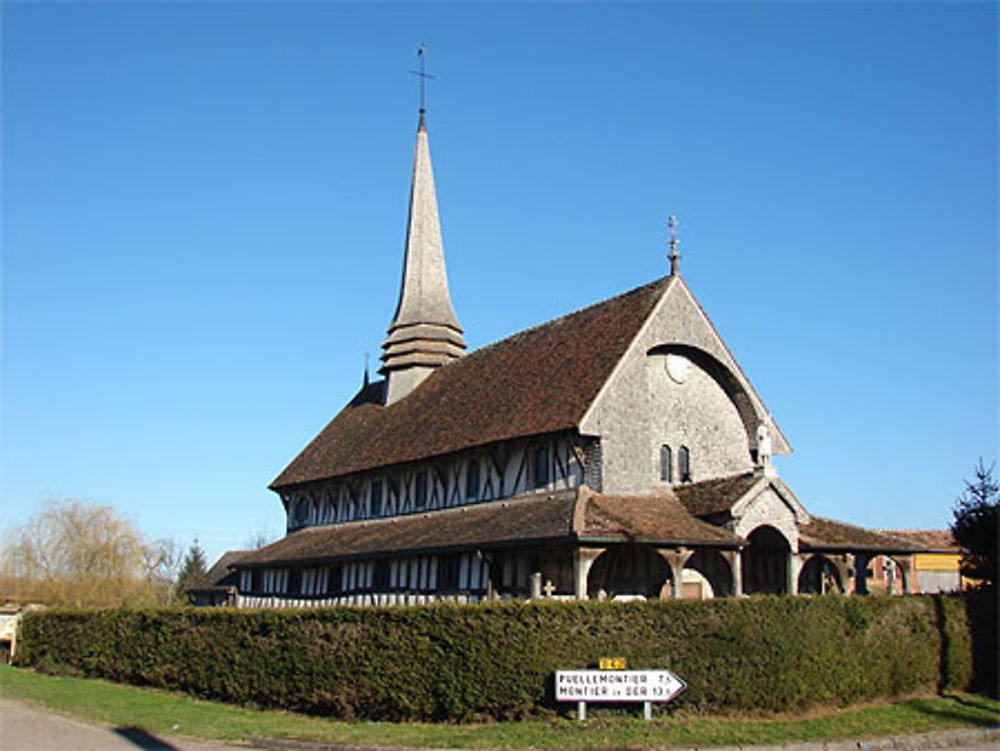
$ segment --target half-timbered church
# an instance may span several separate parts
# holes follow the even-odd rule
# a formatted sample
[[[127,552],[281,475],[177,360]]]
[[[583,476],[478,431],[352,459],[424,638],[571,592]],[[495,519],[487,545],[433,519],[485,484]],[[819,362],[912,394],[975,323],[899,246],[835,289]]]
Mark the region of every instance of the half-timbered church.
[[[233,564],[238,579],[236,602],[243,606],[424,603],[444,599],[472,602],[495,598],[699,598],[761,592],[865,591],[865,575],[873,556],[888,556],[902,591],[908,586],[913,542],[811,515],[780,477],[771,459],[790,451],[789,443],[681,275],[675,235],[671,242],[669,275],[469,353],[450,299],[425,117],[421,111],[416,140],[401,290],[382,348],[380,379],[368,382],[272,483],[287,516],[287,536]]]

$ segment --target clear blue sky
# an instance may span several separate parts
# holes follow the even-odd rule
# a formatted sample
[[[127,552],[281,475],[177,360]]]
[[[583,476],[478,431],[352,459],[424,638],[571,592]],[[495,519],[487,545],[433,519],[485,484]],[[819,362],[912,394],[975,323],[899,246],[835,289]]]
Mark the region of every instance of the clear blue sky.
[[[667,272],[665,217],[680,216],[684,275],[794,447],[779,472],[812,512],[873,527],[940,528],[978,457],[996,459],[998,440],[997,7],[996,3],[527,5],[3,4],[3,405],[3,522],[26,520],[46,498],[78,497],[114,504],[151,537],[173,537],[185,548],[196,535],[212,558],[259,532],[284,533],[280,502],[265,486],[357,390],[366,351],[375,359],[395,306],[400,275],[416,111],[415,48],[427,44],[429,126],[453,302],[472,348],[647,282]]]

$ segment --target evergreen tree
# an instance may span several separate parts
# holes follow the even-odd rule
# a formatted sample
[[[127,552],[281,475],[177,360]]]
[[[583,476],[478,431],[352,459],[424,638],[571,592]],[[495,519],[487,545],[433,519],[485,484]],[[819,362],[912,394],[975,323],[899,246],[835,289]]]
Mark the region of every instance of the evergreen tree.
[[[176,596],[184,602],[187,598],[185,590],[201,583],[207,572],[205,553],[195,538],[184,559],[176,584]]]
[[[956,501],[951,528],[956,541],[963,549],[961,569],[962,576],[978,581],[981,588],[996,588],[998,572],[998,538],[1000,531],[998,520],[998,506],[1000,502],[1000,487],[993,478],[993,464],[987,469],[981,458],[974,471],[975,477],[974,481],[964,480],[966,487]]]

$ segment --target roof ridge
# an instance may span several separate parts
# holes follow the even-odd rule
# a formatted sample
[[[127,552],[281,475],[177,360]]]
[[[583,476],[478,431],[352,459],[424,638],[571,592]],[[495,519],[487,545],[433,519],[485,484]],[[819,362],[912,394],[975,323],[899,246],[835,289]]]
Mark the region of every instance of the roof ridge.
[[[665,285],[672,277],[664,276],[615,296],[598,301],[579,309],[566,313],[544,322],[514,332],[499,340],[486,344],[481,347],[466,354],[461,360],[467,359],[487,353],[492,349],[518,338],[564,322],[569,319],[589,313],[593,313],[596,309],[616,303],[627,297],[652,289],[661,284]],[[451,365],[455,363],[447,363]]]

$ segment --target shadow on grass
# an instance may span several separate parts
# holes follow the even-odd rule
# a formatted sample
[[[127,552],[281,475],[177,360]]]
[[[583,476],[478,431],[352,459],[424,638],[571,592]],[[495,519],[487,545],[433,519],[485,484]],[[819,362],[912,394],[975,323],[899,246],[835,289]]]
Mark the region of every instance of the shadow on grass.
[[[998,719],[992,706],[986,701],[976,701],[975,697],[952,695],[945,697],[960,706],[950,707],[930,706],[922,702],[914,703],[913,707],[916,711],[933,717],[953,720],[966,724],[987,728],[999,727]],[[963,707],[968,708],[968,711],[963,711]]]
[[[114,728],[113,732],[143,751],[178,751],[177,747],[151,734],[140,728],[132,727],[120,727]]]

